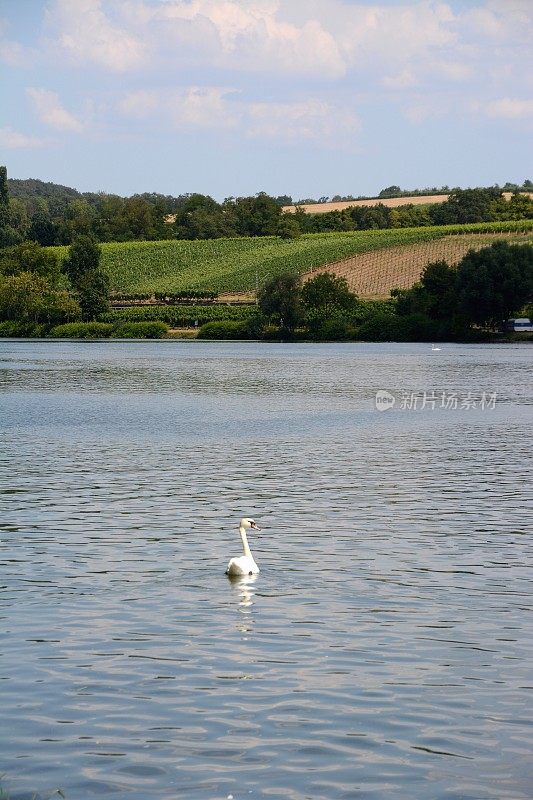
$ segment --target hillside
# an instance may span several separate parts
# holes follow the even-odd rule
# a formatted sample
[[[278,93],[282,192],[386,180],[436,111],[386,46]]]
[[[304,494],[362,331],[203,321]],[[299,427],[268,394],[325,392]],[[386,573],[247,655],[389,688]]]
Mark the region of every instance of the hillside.
[[[530,240],[533,229],[533,220],[501,223],[485,223],[427,228],[392,229],[305,235],[295,240],[284,240],[277,237],[263,237],[211,240],[108,243],[102,245],[103,267],[110,277],[112,291],[127,293],[175,292],[187,289],[207,289],[222,293],[250,292],[256,288],[256,283],[283,272],[294,271],[304,274],[317,269],[332,269],[346,275],[351,285],[363,296],[385,296],[392,287],[410,285],[415,281],[427,261],[448,257],[452,251],[461,254],[473,246],[483,246],[509,232],[513,239]],[[56,248],[63,257],[68,248]]]
[[[322,214],[334,211],[341,211],[355,207],[370,207],[381,205],[391,208],[396,208],[407,205],[427,205],[447,202],[449,194],[436,194],[434,195],[418,195],[383,198],[368,198],[349,201],[304,204],[299,206],[293,205],[285,206],[281,209],[287,213],[295,213],[297,208],[303,208],[306,213],[313,214]],[[503,196],[508,202],[514,194],[511,192],[503,192]],[[533,193],[529,192],[519,192],[529,197],[533,199]]]
[[[363,299],[383,299],[389,297],[391,289],[396,288],[408,289],[419,279],[427,263],[443,260],[455,266],[469,250],[478,250],[489,245],[498,240],[504,240],[511,244],[533,244],[533,231],[491,234],[480,233],[446,236],[436,240],[394,247],[359,254],[328,265],[326,270],[346,279],[350,289]],[[304,280],[310,279],[325,268],[320,268],[304,273]]]

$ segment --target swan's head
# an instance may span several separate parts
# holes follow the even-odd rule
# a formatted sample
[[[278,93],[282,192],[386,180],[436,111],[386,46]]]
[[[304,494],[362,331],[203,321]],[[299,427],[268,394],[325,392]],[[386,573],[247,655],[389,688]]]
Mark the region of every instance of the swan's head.
[[[240,522],[240,528],[244,528],[246,530],[251,529],[256,530],[260,530],[256,523],[253,519],[247,518],[242,518]]]

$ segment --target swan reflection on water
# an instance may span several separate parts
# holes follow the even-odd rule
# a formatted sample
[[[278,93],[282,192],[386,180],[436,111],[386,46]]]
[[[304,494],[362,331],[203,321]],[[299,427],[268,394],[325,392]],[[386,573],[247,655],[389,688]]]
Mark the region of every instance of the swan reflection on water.
[[[227,576],[233,592],[238,595],[238,609],[239,617],[236,623],[236,629],[242,633],[250,633],[253,629],[253,607],[254,603],[253,598],[255,593],[253,589],[253,585],[256,581],[258,576],[254,575],[238,576]]]
[[[239,610],[243,613],[251,613],[251,608],[253,605],[253,595],[254,597],[253,585],[256,581],[258,576],[254,574],[255,575],[237,576],[228,575],[228,579],[234,591],[239,593]]]

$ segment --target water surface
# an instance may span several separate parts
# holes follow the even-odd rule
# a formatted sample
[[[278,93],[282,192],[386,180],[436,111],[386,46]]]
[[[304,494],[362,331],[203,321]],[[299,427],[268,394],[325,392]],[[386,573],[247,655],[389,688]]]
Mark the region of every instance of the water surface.
[[[275,345],[173,342],[0,342],[1,449],[0,454],[0,617],[1,782],[14,800],[45,797],[58,788],[69,798],[145,798],[331,800],[354,798],[520,800],[531,799],[533,658],[531,505],[532,346],[444,346],[436,353],[427,345]],[[233,584],[223,575],[228,558],[239,553],[238,518],[254,515],[264,530],[250,538],[261,575]],[[394,394],[394,409],[376,412],[373,399],[379,389]],[[457,397],[457,408],[441,408],[441,397]],[[495,398],[495,407],[482,407],[482,393]]]

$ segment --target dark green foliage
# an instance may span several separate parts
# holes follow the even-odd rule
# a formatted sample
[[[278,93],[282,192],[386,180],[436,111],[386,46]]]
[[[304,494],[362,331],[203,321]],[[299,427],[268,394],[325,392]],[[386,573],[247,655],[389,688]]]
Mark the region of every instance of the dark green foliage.
[[[151,193],[138,194],[128,198],[104,193],[81,193],[71,188],[31,179],[5,181],[11,196],[24,206],[30,232],[7,220],[0,226],[3,246],[16,243],[27,236],[43,245],[70,244],[80,235],[93,235],[99,242],[146,240],[219,238],[223,237],[280,235],[287,239],[297,235],[293,223],[284,224],[281,209],[282,205],[290,205],[291,198],[287,196],[271,197],[263,192],[251,197],[229,198],[219,204],[213,198],[196,193],[174,197]],[[491,187],[487,189],[454,189],[447,203],[423,206],[406,205],[391,209],[382,205],[349,208],[345,210],[321,214],[299,212],[291,216],[302,233],[378,229],[390,227],[406,227],[458,223],[463,221],[525,219],[533,217],[533,201],[519,194],[508,203],[501,196],[501,187]],[[450,192],[448,187],[408,191],[399,190],[398,186],[393,185],[381,190],[380,197],[438,194]],[[526,180],[521,187],[508,183],[502,188],[506,191],[532,191]],[[331,200],[355,200],[351,194],[344,197],[337,195]],[[324,197],[317,200],[303,200],[298,203],[326,202],[329,198]],[[168,223],[174,216],[175,224]]]
[[[99,269],[101,256],[101,250],[96,240],[89,236],[81,235],[71,244],[67,258],[63,261],[62,268],[74,287],[77,283],[84,274]]]
[[[523,306],[533,300],[533,247],[529,245],[510,245],[505,242],[497,242],[489,247],[478,251],[470,251],[460,262],[457,272],[457,301],[458,309],[469,321],[482,325],[495,325],[510,317]]]
[[[0,320],[55,324],[79,318],[80,308],[74,299],[65,291],[58,291],[47,278],[31,272],[21,272],[21,273],[0,278]]]
[[[113,337],[117,339],[162,339],[168,331],[168,325],[164,322],[126,322],[113,331]]]
[[[45,326],[41,324],[37,324],[32,322],[22,321],[5,321],[0,323],[0,337],[11,337],[15,338],[20,337],[39,337],[44,335]]]
[[[491,203],[501,197],[501,190],[497,187],[492,188],[460,189],[454,189],[444,205],[448,216],[447,222],[462,223],[471,223],[487,221],[492,219],[491,212]]]
[[[12,220],[10,212],[10,203],[7,178],[7,170],[5,166],[0,166],[0,248],[16,244],[20,239],[19,235],[12,225]]]
[[[9,214],[8,216],[9,204],[9,196],[7,182],[7,168],[4,166],[0,166],[0,232],[8,224]]]
[[[381,313],[376,313],[375,315],[368,317],[358,329],[357,334],[357,338],[363,341],[372,341],[376,342],[387,341],[405,341],[405,328],[402,319],[393,315]]]
[[[113,325],[100,322],[76,322],[56,326],[51,329],[48,335],[52,337],[63,338],[88,338],[92,339],[97,338],[106,338],[110,337],[113,331]]]
[[[301,233],[298,221],[295,217],[295,215],[289,214],[283,214],[278,224],[277,235],[283,239],[296,239],[300,237]]]
[[[269,280],[258,292],[258,303],[262,313],[266,319],[279,325],[281,338],[288,341],[293,335],[295,329],[302,317],[302,309],[300,298],[299,278],[297,274],[291,273],[285,273]]]
[[[379,197],[382,198],[398,197],[402,191],[400,187],[396,185],[392,185],[385,188],[379,192]]]
[[[416,329],[421,337],[468,338],[471,325],[478,325],[495,327],[533,299],[533,247],[529,245],[510,245],[506,242],[500,241],[478,251],[470,251],[455,269],[443,261],[427,264],[420,281],[408,290],[397,290],[392,293],[395,298],[397,311],[400,317],[411,319],[411,328]],[[413,332],[407,327],[407,336]]]
[[[27,235],[30,240],[38,242],[41,246],[52,246],[58,244],[60,241],[58,233],[58,226],[52,220],[49,214],[44,211],[40,210],[36,212],[32,218]]]
[[[7,275],[17,275],[23,272],[31,272],[48,279],[52,286],[58,286],[60,278],[60,271],[59,258],[56,252],[44,249],[34,241],[26,241],[0,251],[0,274]]]
[[[423,314],[434,320],[450,320],[457,312],[457,299],[456,294],[457,270],[449,266],[445,260],[428,263],[423,272],[420,281],[408,290],[393,290],[392,294],[396,299],[396,306],[398,314],[405,316],[415,314]]]
[[[101,320],[118,324],[122,324],[126,322],[139,322],[157,320],[163,321],[173,327],[193,327],[197,321],[199,327],[208,322],[220,320],[227,320],[244,321],[257,314],[256,306],[230,306],[222,304],[213,304],[202,306],[185,305],[171,306],[142,306],[118,309],[114,309],[101,316]]]
[[[308,311],[305,317],[305,326],[311,339],[315,341],[344,341],[354,337],[354,327],[353,322],[346,312],[335,306],[324,306],[320,308],[314,308]]]
[[[305,283],[301,291],[301,298],[305,311],[305,325],[312,339],[319,341],[345,340],[350,338],[354,323],[354,317],[357,307],[357,296],[349,290],[346,280],[328,272],[324,272],[317,275]]]
[[[234,202],[233,213],[236,221],[235,230],[236,234],[242,236],[263,236],[276,235],[281,216],[281,209],[274,199],[262,191],[254,197],[247,197],[239,198]]]
[[[249,328],[246,322],[240,321],[221,320],[204,324],[199,330],[197,338],[201,339],[220,340],[241,340],[251,338]]]
[[[82,313],[82,317],[84,321],[94,320],[109,309],[109,302],[108,298],[110,281],[108,275],[99,269],[95,269],[88,271],[81,276],[74,285],[78,298]]]
[[[349,312],[354,311],[357,305],[357,296],[351,292],[345,279],[328,272],[321,272],[313,278],[306,282],[301,291],[301,297],[304,304],[308,309],[315,309],[327,307],[334,307]]]
[[[110,280],[107,274],[100,269],[101,250],[99,244],[90,236],[79,236],[69,248],[69,253],[62,265],[62,269],[67,275],[78,297],[84,321],[94,320],[109,309],[109,292]]]

